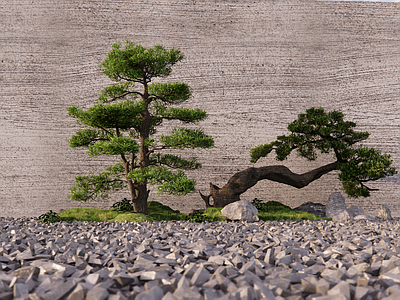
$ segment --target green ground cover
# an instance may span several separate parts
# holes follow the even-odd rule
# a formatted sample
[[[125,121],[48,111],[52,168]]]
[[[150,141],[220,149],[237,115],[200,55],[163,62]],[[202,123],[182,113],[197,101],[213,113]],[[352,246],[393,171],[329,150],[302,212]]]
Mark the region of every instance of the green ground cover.
[[[177,220],[185,220],[193,222],[231,221],[223,217],[221,213],[222,208],[208,208],[203,213],[199,212],[189,216],[160,203],[156,201],[149,201],[148,205],[150,216],[144,215],[133,211],[128,201],[117,202],[111,209],[85,208],[75,208],[69,209],[59,214],[57,214],[51,211],[38,217],[40,222],[51,222],[64,221],[68,222],[77,221],[88,221],[101,222],[105,221],[114,222],[149,222]],[[283,220],[315,220],[322,219],[314,214],[292,210],[290,207],[275,201],[270,201],[265,203],[255,198],[252,203],[259,211],[259,219],[264,221]]]

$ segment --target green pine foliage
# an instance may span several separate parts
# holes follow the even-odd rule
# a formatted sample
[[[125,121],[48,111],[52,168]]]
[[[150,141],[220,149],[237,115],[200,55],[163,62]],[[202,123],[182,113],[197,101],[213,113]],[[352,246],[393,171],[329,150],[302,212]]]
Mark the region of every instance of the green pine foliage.
[[[117,191],[126,188],[122,178],[122,173],[124,169],[123,165],[120,162],[110,167],[107,167],[105,172],[95,175],[79,175],[75,177],[74,185],[70,188],[70,199],[85,202],[89,200],[95,200],[99,197],[102,199],[107,199],[109,196],[108,191]]]
[[[111,209],[115,210],[119,212],[134,212],[134,209],[131,203],[132,202],[125,198],[122,201],[114,203],[111,208]]]
[[[62,221],[62,220],[59,215],[51,210],[48,212],[43,214],[38,217],[38,220],[43,223],[53,223]]]
[[[192,148],[197,147],[204,148],[208,148],[212,147],[214,143],[212,138],[204,134],[202,130],[196,130],[190,129],[181,128],[177,129],[174,129],[171,135],[163,135],[160,137],[160,141],[172,148]]]
[[[252,205],[256,207],[259,213],[262,212],[267,212],[286,211],[292,211],[292,209],[288,206],[276,201],[269,201],[266,203],[265,203],[260,200],[256,198],[254,198],[251,203]]]
[[[193,124],[204,120],[207,116],[205,111],[198,109],[171,107],[189,99],[191,95],[189,85],[181,82],[162,82],[162,79],[171,74],[173,66],[184,58],[183,54],[175,48],[167,49],[160,45],[148,48],[126,40],[125,45],[115,43],[103,62],[101,63],[99,71],[109,77],[114,83],[102,90],[98,99],[98,103],[85,110],[74,106],[68,107],[68,116],[76,119],[77,123],[85,127],[79,130],[68,141],[71,148],[84,147],[90,157],[105,155],[117,156],[120,162],[97,175],[80,175],[76,177],[69,196],[71,200],[86,201],[109,197],[109,192],[123,189],[129,187],[133,206],[142,207],[142,212],[148,214],[148,209],[144,209],[138,202],[148,201],[147,184],[157,185],[160,192],[175,195],[183,195],[195,191],[195,181],[188,178],[183,170],[196,170],[202,166],[195,157],[186,158],[176,155],[160,153],[165,149],[200,148],[210,148],[214,146],[214,140],[200,129],[174,128],[171,134],[165,134],[157,139],[152,137],[164,121],[177,120],[185,124]],[[152,81],[158,77],[157,83]]]
[[[337,111],[325,112],[324,108],[313,108],[306,110],[306,114],[300,114],[297,119],[288,125],[289,134],[276,137],[277,140],[267,144],[257,146],[251,150],[251,162],[256,163],[261,157],[265,157],[275,149],[277,159],[283,161],[290,155],[293,150],[296,150],[299,156],[303,157],[310,161],[315,160],[319,153],[334,153],[338,162],[339,178],[342,182],[344,190],[350,197],[369,196],[372,189],[365,186],[365,182],[377,180],[397,173],[388,154],[381,154],[380,150],[359,145],[354,145],[369,138],[369,133],[355,131],[356,123],[348,121],[344,121],[344,113]]]
[[[157,221],[166,220],[185,220],[187,216],[179,211],[180,210],[174,210],[168,206],[165,205],[157,201],[149,201],[149,209],[151,213],[151,217],[155,220]]]

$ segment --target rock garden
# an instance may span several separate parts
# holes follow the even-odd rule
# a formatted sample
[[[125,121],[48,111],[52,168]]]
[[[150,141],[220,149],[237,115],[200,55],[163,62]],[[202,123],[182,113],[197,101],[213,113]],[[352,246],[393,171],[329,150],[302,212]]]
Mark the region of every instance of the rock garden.
[[[77,175],[71,188],[70,199],[84,202],[108,197],[108,192],[128,189],[131,200],[126,200],[107,210],[85,208],[67,210],[58,214],[51,211],[36,218],[0,218],[0,300],[15,299],[83,300],[124,299],[136,300],[231,299],[350,300],[395,299],[400,293],[400,255],[399,222],[391,217],[390,209],[383,205],[376,216],[365,215],[360,207],[352,206],[347,208],[343,197],[338,193],[331,194],[326,205],[307,203],[294,209],[274,201],[264,203],[256,199],[250,203],[239,196],[263,179],[302,188],[331,171],[338,171],[345,192],[351,197],[367,197],[374,190],[364,184],[397,174],[389,154],[382,154],[379,149],[354,145],[369,138],[369,133],[355,131],[356,123],[344,120],[344,114],[338,111],[325,112],[324,108],[311,108],[288,125],[289,135],[278,136],[276,140],[250,149],[250,162],[254,164],[274,151],[277,159],[283,161],[296,149],[299,156],[311,161],[317,159],[317,152],[334,154],[335,161],[302,174],[296,174],[284,165],[250,167],[233,175],[222,188],[210,183],[210,195],[199,194],[206,204],[206,210],[186,215],[149,199],[148,185],[156,185],[160,193],[182,196],[195,191],[195,181],[187,177],[184,171],[200,169],[201,164],[196,157],[187,158],[159,151],[214,147],[214,140],[200,129],[179,127],[156,139],[152,137],[162,122],[174,120],[193,124],[206,119],[208,113],[198,108],[173,108],[171,104],[181,104],[192,96],[188,84],[179,82],[152,82],[153,77],[166,78],[172,71],[171,67],[185,57],[179,50],[158,45],[147,48],[127,40],[124,45],[115,43],[98,70],[115,82],[101,90],[97,103],[86,110],[75,106],[67,107],[68,115],[84,127],[68,139],[70,148],[86,148],[89,157],[104,155],[117,157],[118,161],[97,175]]]

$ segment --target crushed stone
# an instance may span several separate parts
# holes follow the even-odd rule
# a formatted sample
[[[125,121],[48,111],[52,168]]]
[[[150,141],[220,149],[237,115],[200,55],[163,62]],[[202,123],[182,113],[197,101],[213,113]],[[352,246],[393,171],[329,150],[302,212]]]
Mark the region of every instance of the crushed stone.
[[[86,222],[64,222],[44,224],[33,218],[0,218],[0,299],[66,299],[70,300],[131,299],[139,300],[210,299],[256,299],[323,300],[358,299],[362,300],[385,299],[396,299],[400,293],[400,221],[373,221],[363,220],[347,223],[337,223],[325,220],[307,221],[230,222],[192,223],[185,221],[166,221],[150,223]]]

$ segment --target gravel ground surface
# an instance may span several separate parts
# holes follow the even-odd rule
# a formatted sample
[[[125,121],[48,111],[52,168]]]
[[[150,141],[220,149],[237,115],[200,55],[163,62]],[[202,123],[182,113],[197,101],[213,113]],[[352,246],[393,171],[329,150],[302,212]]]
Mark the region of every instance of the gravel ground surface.
[[[278,299],[313,299],[317,300],[336,299],[395,299],[400,293],[400,256],[399,221],[359,221],[345,224],[326,221],[280,221],[251,223],[237,222],[190,223],[185,221],[177,221],[146,223],[83,222],[43,224],[32,218],[0,218],[1,239],[0,254],[0,299],[128,299]]]

